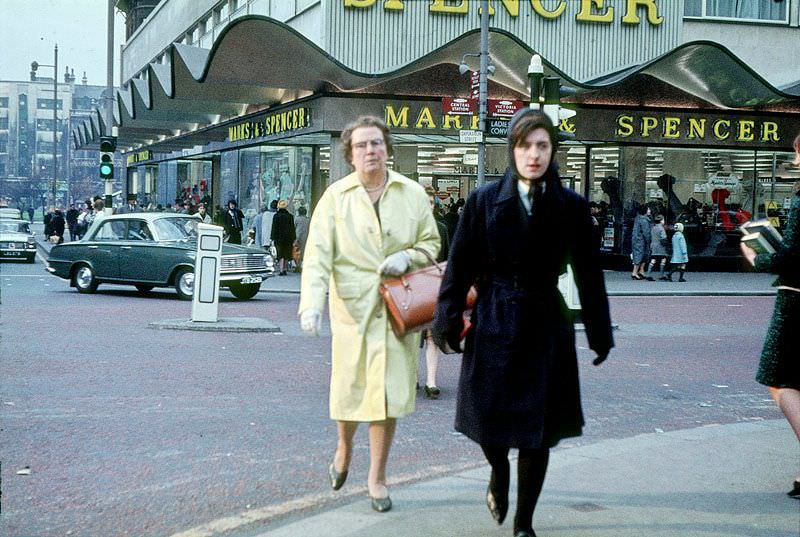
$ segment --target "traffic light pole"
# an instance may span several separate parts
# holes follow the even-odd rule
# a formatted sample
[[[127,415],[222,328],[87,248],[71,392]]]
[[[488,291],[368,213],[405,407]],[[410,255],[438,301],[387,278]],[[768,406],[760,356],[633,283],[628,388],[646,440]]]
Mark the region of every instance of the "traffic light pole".
[[[105,134],[108,136],[113,136],[113,130],[112,126],[113,120],[113,70],[114,58],[113,54],[114,38],[114,0],[107,0],[107,78],[105,108]],[[104,213],[107,215],[113,214],[113,177],[105,180],[104,184],[105,204]],[[112,164],[113,162],[113,153],[112,155]]]
[[[481,4],[480,51],[479,84],[479,130],[482,137],[478,143],[477,176],[477,186],[479,187],[485,184],[485,172],[486,144],[485,146],[488,91],[488,85],[487,81],[488,73],[488,37],[489,19],[488,0],[481,0]]]

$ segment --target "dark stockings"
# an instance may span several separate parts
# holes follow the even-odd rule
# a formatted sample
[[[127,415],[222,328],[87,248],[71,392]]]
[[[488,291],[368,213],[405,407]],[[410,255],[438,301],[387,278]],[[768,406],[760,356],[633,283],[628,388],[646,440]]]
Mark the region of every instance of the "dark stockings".
[[[549,460],[549,448],[539,449],[520,449],[518,460],[518,477],[517,508],[514,520],[514,532],[522,530],[533,534],[532,521],[535,509],[543,484]],[[490,482],[493,492],[498,500],[507,502],[510,472],[508,456],[509,448],[497,446],[487,446],[481,445],[482,449],[492,469],[492,477]]]

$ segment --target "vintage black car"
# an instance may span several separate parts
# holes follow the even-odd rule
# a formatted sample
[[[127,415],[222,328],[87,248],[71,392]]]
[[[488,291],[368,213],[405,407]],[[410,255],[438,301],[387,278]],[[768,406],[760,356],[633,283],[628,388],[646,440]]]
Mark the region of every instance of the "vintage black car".
[[[141,293],[147,293],[155,287],[174,287],[181,299],[191,299],[193,291],[194,267],[197,245],[197,225],[201,221],[196,217],[171,213],[133,213],[103,217],[94,222],[82,240],[53,246],[49,254],[46,267],[51,274],[67,280],[81,293],[93,293],[100,283],[134,285]],[[274,259],[269,253],[257,248],[224,243],[222,251],[220,286],[229,289],[234,296],[240,299],[249,299],[256,295],[263,280],[274,275]]]
[[[0,258],[5,259],[10,259],[25,260],[30,263],[35,262],[36,250],[36,242],[34,234],[31,232],[29,222],[25,220],[15,219],[8,219],[2,218],[0,221]]]

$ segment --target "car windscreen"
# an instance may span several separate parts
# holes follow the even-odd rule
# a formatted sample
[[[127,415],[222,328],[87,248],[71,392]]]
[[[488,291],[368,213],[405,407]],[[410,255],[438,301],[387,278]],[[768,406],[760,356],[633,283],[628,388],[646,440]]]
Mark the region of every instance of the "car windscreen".
[[[153,224],[158,235],[159,240],[185,240],[196,239],[197,235],[197,224],[201,221],[196,218],[177,217],[175,218],[162,218],[155,220]]]
[[[8,222],[0,221],[0,232],[13,233],[29,233],[29,224],[24,222]]]

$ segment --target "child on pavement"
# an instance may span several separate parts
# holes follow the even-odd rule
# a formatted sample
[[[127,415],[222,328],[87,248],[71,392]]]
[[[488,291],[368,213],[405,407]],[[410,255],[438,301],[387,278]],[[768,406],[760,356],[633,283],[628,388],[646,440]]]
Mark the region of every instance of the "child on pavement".
[[[672,238],[672,256],[670,262],[670,270],[667,279],[672,282],[672,275],[675,271],[679,271],[679,282],[687,282],[684,278],[684,274],[688,260],[688,253],[686,241],[683,232],[685,226],[681,223],[674,224],[674,234]]]

